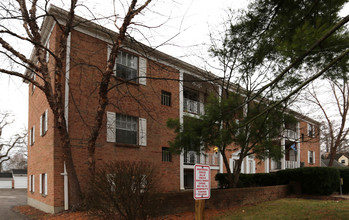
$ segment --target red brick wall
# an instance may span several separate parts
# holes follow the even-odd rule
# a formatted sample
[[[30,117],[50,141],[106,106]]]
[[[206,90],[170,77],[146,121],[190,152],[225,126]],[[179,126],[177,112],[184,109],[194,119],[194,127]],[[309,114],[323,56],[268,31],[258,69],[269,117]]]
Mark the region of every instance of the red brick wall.
[[[179,88],[178,81],[168,81],[147,79],[147,86],[131,83],[128,84],[112,79],[111,84],[117,86],[109,92],[109,97],[111,104],[107,107],[107,111],[116,112],[132,116],[146,118],[147,120],[147,146],[132,146],[106,142],[106,117],[104,119],[100,134],[97,141],[96,154],[95,153],[97,167],[108,161],[117,160],[145,160],[153,163],[156,168],[157,172],[161,178],[160,185],[165,191],[179,191],[179,155],[173,155],[172,162],[162,162],[162,158],[161,153],[162,147],[168,147],[168,143],[169,139],[174,137],[173,132],[166,127],[166,122],[169,117],[174,118],[179,118],[179,98],[178,100]],[[87,167],[87,152],[86,145],[88,140],[90,129],[94,121],[94,116],[98,102],[97,97],[97,84],[100,80],[101,73],[100,70],[104,70],[107,59],[107,44],[102,41],[75,31],[72,34],[70,82],[69,111],[69,133],[72,141],[74,162],[83,191],[87,186],[85,180],[88,174]],[[152,61],[148,59],[147,66],[147,77],[164,78],[178,79],[179,75],[176,70]],[[161,89],[172,93],[172,106],[165,106],[161,105]]]
[[[314,166],[320,166],[320,146],[319,133],[319,129],[314,123],[315,129],[315,133],[313,137],[309,137],[308,134],[308,123],[304,121],[301,121],[300,126],[300,133],[305,135],[304,136],[304,140],[305,141],[301,140],[300,147],[300,153],[301,151],[300,160],[302,162],[304,162],[304,165],[309,167]],[[315,152],[315,163],[313,164],[309,164],[308,161],[308,151],[312,151]]]
[[[46,203],[52,206],[54,203],[54,184],[55,180],[54,175],[54,165],[53,161],[54,155],[54,126],[53,128],[54,121],[53,114],[46,100],[46,98],[42,91],[37,88],[34,89],[30,83],[29,88],[28,128],[29,131],[35,124],[35,142],[32,146],[28,145],[28,188],[29,186],[29,175],[35,175],[35,192],[33,193],[28,190],[27,194],[29,198],[32,198],[38,201]],[[39,194],[39,175],[43,173],[48,173],[48,189],[47,187],[48,196],[43,196]],[[48,110],[48,128],[47,132],[44,136],[40,136],[40,116],[44,113],[47,108]],[[51,34],[50,43],[50,49],[55,51],[56,45],[57,30],[55,27]],[[53,65],[50,63],[48,67],[50,74],[53,74]],[[37,81],[42,84],[42,80],[37,75],[36,80]],[[53,62],[52,56],[49,61]]]
[[[278,185],[280,186],[257,187],[246,188],[242,188],[211,190],[211,198],[205,201],[205,209],[217,209],[230,208],[236,206],[261,203],[261,202],[274,200],[284,198],[288,195],[288,185]],[[183,212],[188,211],[195,212],[195,201],[193,198],[193,191],[185,191],[187,192],[171,193],[162,194],[157,197],[159,201],[161,201],[160,207],[158,208],[159,214],[171,214]]]

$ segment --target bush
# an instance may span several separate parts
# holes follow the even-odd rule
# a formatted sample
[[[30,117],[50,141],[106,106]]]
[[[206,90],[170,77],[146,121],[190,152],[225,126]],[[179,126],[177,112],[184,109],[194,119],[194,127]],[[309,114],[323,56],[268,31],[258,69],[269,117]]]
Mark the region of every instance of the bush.
[[[238,183],[238,187],[255,187],[262,186],[283,185],[288,184],[293,181],[294,182],[298,182],[301,186],[302,193],[307,194],[328,195],[334,192],[338,189],[339,183],[339,172],[336,168],[318,167],[305,167],[303,168],[282,170],[275,173],[244,174],[240,174],[239,182]],[[349,169],[343,169],[342,173],[344,180],[347,185],[343,186],[343,191],[346,190],[345,192],[349,191]],[[227,186],[227,174],[217,174],[215,179],[219,182],[219,186]]]
[[[338,169],[340,173],[340,178],[343,178],[342,192],[346,194],[349,193],[349,168],[340,168]]]
[[[156,191],[154,172],[153,166],[148,163],[142,162],[116,161],[107,164],[97,171],[93,191],[94,198],[91,202],[92,214],[93,214],[103,219],[144,219],[148,218],[154,214],[157,208],[154,203],[155,189]]]
[[[276,173],[260,173],[256,174],[240,174],[239,181],[237,185],[238,188],[246,187],[267,186],[277,185],[277,178]],[[219,173],[215,175],[215,180],[218,181],[219,188],[227,188],[228,186],[228,178],[226,173]]]

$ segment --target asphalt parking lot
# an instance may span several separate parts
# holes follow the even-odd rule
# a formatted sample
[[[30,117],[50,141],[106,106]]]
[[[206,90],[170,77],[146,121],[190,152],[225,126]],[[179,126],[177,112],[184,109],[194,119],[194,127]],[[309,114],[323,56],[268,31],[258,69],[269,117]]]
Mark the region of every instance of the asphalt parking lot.
[[[26,189],[0,189],[0,219],[9,220],[14,220],[27,219],[26,217],[20,214],[13,211],[12,212],[12,207],[17,206],[23,205],[27,204],[27,198]]]

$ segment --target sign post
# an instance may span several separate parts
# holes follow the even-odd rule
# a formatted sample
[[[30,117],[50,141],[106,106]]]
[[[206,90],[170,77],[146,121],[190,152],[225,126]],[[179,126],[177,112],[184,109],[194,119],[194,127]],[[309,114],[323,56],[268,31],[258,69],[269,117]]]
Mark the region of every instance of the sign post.
[[[194,194],[193,196],[195,200],[195,219],[198,220],[202,220],[204,219],[204,215],[205,199],[209,199],[210,197],[211,190],[210,181],[211,175],[210,170],[210,166],[208,165],[200,165],[198,164],[194,166]]]

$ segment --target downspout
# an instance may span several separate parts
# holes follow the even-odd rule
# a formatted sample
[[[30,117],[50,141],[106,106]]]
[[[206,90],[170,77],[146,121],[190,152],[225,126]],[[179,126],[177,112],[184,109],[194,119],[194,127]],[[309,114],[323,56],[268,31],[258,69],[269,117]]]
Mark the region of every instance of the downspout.
[[[68,210],[69,207],[68,206],[69,202],[68,204],[69,197],[68,199],[68,175],[66,169],[66,165],[64,161],[64,173],[62,173],[60,174],[64,176],[64,210]]]
[[[71,33],[70,33],[67,38],[66,58],[66,64],[65,83],[65,103],[64,114],[66,122],[66,127],[68,132],[68,127],[69,105],[69,87],[70,67],[70,58],[71,38]],[[66,164],[64,160],[64,173],[62,173],[60,174],[64,176],[64,210],[68,210],[69,209],[69,205],[68,186],[68,175],[66,169]]]

